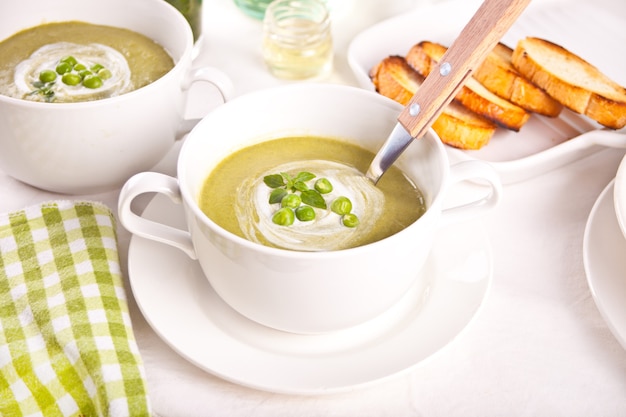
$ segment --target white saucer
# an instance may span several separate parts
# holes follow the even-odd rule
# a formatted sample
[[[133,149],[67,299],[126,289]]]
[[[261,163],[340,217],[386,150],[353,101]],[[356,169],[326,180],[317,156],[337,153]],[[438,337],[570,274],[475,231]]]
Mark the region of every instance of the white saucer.
[[[583,259],[589,287],[599,310],[611,331],[626,350],[626,240],[622,234],[617,219],[614,206],[614,181],[611,181],[599,196],[590,213],[585,230],[583,246]]]
[[[617,170],[615,178],[613,195],[616,217],[623,236],[626,237],[626,156],[624,156]]]
[[[321,335],[297,335],[271,329],[246,319],[227,306],[213,291],[197,263],[175,248],[134,236],[129,246],[129,277],[134,296],[144,316],[159,336],[184,358],[210,373],[235,383],[267,391],[294,394],[322,394],[362,387],[405,372],[437,352],[456,338],[475,317],[486,296],[492,280],[492,254],[490,242],[480,223],[464,223],[453,228],[441,229],[423,272],[427,278],[427,288],[415,288],[388,312],[370,322],[344,331]],[[182,209],[158,194],[147,206],[143,216],[179,227],[184,225]]]

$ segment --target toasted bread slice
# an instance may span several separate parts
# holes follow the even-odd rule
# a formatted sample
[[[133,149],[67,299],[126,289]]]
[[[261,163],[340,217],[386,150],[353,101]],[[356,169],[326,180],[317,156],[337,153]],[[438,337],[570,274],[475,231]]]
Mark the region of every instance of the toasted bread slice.
[[[514,68],[511,59],[514,50],[501,42],[495,46],[493,50],[485,59],[482,64],[473,71],[472,76],[493,93],[529,111],[549,117],[557,117],[562,110],[563,105],[551,97],[544,91],[536,86]]]
[[[523,75],[569,109],[589,117],[609,128],[618,129],[626,126],[626,89],[607,77],[597,68],[580,57],[561,46],[546,40],[534,37],[529,37],[519,41],[512,55],[512,62],[515,68]]]
[[[459,104],[452,102],[445,108],[432,125],[433,129],[444,143],[460,149],[479,149],[488,143],[496,128],[495,124],[477,115]],[[376,88],[377,92],[398,102],[403,105],[407,104],[424,80],[424,77],[411,68],[402,56],[389,56],[377,64],[370,72],[370,77]]]
[[[469,77],[454,99],[459,102],[465,107],[505,128],[518,132],[531,116],[526,110],[491,92],[473,77]],[[448,48],[438,43],[423,41],[411,47],[407,55],[406,59],[410,66],[425,77],[433,70]]]

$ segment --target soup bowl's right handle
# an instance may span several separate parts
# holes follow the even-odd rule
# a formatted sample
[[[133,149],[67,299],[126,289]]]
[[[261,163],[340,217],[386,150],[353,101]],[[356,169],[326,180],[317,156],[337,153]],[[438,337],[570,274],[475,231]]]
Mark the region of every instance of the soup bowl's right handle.
[[[187,105],[189,105],[189,91],[193,84],[203,82],[213,86],[219,95],[223,104],[233,96],[234,87],[231,79],[223,72],[216,68],[208,66],[203,67],[195,68],[188,73],[183,81],[181,88],[186,94]],[[190,132],[202,118],[185,118],[182,122],[175,136],[179,139]]]
[[[450,178],[446,187],[445,194],[450,194],[450,188],[462,182],[468,182],[470,186],[472,195],[469,201],[465,201],[455,206],[446,208],[442,210],[441,223],[442,226],[452,223],[472,218],[477,217],[492,209],[498,204],[502,194],[502,186],[500,178],[498,174],[491,165],[481,161],[464,161],[455,164],[450,167]],[[480,194],[476,198],[474,194]]]
[[[133,200],[141,194],[150,193],[160,193],[166,195],[173,203],[182,204],[182,199],[178,179],[156,172],[143,172],[134,175],[124,185],[120,193],[118,204],[118,215],[121,223],[132,234],[170,245],[179,249],[195,260],[197,257],[189,231],[183,230],[150,220],[134,213],[131,208]]]

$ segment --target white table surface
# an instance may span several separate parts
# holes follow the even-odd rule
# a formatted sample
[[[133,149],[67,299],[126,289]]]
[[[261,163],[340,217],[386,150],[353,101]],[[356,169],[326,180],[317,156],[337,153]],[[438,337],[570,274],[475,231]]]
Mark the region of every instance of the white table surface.
[[[145,363],[150,397],[155,413],[164,417],[215,416],[462,416],[626,416],[626,352],[611,333],[599,312],[588,287],[582,260],[583,232],[591,209],[599,194],[613,178],[624,154],[624,150],[608,149],[526,182],[505,186],[502,204],[484,220],[494,251],[494,281],[484,305],[476,318],[459,338],[409,373],[366,389],[324,396],[292,396],[259,391],[226,382],[199,369],[170,349],[150,328],[131,298],[131,313],[137,338]],[[205,4],[204,47],[198,61],[219,67],[233,79],[237,95],[253,90],[286,83],[272,77],[264,68],[260,55],[261,23],[242,15],[230,0],[207,0]],[[352,37],[372,23],[426,3],[407,0],[356,0],[350,15],[337,17],[334,29],[336,54],[335,69],[328,82],[355,84],[345,58],[347,47]],[[8,211],[49,200],[63,198],[99,200],[115,210],[119,190],[94,195],[66,196],[42,191],[21,183],[0,172],[0,211]],[[119,226],[120,257],[125,268],[130,235]],[[157,168],[173,175],[177,148]],[[215,103],[202,101],[204,92],[199,94],[193,111],[199,111],[198,101],[209,110]]]

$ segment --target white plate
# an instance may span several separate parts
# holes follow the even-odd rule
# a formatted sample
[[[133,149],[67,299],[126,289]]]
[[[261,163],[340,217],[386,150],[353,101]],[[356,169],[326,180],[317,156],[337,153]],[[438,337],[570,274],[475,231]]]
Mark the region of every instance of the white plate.
[[[425,288],[415,288],[393,308],[370,322],[348,330],[325,335],[297,335],[274,330],[252,322],[232,310],[215,294],[197,264],[177,249],[135,236],[131,239],[129,251],[129,274],[132,291],[141,311],[157,334],[183,357],[208,372],[235,383],[267,391],[297,394],[318,394],[336,392],[368,385],[405,372],[437,352],[456,338],[475,317],[485,298],[492,281],[492,254],[489,239],[479,223],[467,223],[451,229],[441,229],[423,272],[427,278]],[[143,216],[181,228],[184,224],[182,209],[158,194],[147,206]]]
[[[501,175],[503,183],[521,181],[557,168],[608,146],[626,147],[626,136],[603,131],[582,137],[576,137],[584,132],[594,131],[600,127],[597,123],[586,117],[564,110],[561,116],[555,119],[534,115],[518,133],[499,128],[488,144],[478,151],[464,151],[448,147],[451,161],[478,159],[491,162]],[[599,68],[616,82],[626,86],[626,54],[621,53],[626,42],[626,1],[598,0],[591,2],[584,0],[535,0],[528,7],[513,26],[501,40],[513,48],[519,39],[529,36],[541,37],[560,44],[581,56]],[[389,19],[367,29],[354,38],[348,49],[348,61],[360,86],[373,91],[374,87],[368,75],[371,68],[379,61],[390,55],[405,55],[414,44],[423,40],[435,41],[447,45],[451,44],[482,2],[477,0],[440,1],[429,7],[418,7],[412,12]]]
[[[613,195],[615,212],[619,226],[624,237],[626,238],[626,155],[622,160],[619,166],[616,174]]]
[[[620,231],[615,213],[613,200],[614,182],[612,180],[599,196],[590,213],[585,230],[583,246],[583,259],[589,287],[600,312],[614,335],[626,350],[626,240]]]

